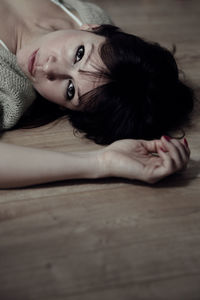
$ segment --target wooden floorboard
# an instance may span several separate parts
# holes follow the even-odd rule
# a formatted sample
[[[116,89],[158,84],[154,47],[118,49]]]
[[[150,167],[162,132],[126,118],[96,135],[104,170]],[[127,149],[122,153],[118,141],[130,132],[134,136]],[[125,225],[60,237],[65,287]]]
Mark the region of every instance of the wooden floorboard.
[[[200,136],[199,131],[200,127],[199,108],[195,107],[193,126],[185,132],[192,150],[190,163],[186,171],[174,175],[153,186],[134,181],[120,179],[82,180],[56,183],[18,189],[0,190],[0,300],[57,300],[61,299],[82,300],[200,300]],[[193,84],[199,97],[200,84],[200,1],[196,0],[123,0],[96,0],[92,2],[99,4],[109,12],[116,24],[130,32],[158,42],[170,49],[174,43],[177,47],[176,58],[187,79]],[[74,135],[71,127],[65,119],[55,124],[36,129],[11,131],[4,134],[0,140],[10,143],[60,151],[94,150],[100,147],[91,142]]]

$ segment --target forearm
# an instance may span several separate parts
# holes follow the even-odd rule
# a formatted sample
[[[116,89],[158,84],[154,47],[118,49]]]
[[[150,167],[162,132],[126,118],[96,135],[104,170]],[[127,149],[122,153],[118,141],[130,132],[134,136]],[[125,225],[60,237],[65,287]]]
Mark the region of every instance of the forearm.
[[[57,181],[81,178],[95,178],[102,177],[103,173],[98,158],[97,151],[93,151],[85,153],[64,153],[39,149],[18,146],[2,143],[0,143],[0,188],[5,188],[20,187]]]
[[[170,140],[163,137],[159,140],[146,141],[142,140],[123,140],[115,142],[109,146],[96,151],[87,152],[65,153],[57,152],[18,146],[8,144],[0,143],[0,188],[5,188],[20,187],[62,180],[84,178],[96,178],[113,176],[118,177],[122,177],[141,180],[150,183],[154,183],[169,175],[181,170],[186,167],[190,156],[190,150],[185,141],[179,141],[174,139]]]

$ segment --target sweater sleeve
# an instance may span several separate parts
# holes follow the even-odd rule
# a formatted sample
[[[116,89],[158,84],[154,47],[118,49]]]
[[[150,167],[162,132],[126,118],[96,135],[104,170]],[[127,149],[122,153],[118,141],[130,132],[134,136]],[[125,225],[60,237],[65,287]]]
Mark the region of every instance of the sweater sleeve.
[[[33,102],[36,97],[35,91],[30,81],[21,70],[17,64],[15,55],[14,55],[9,51],[1,47],[0,48],[0,130],[4,130],[9,129],[16,125],[18,121],[24,113]]]

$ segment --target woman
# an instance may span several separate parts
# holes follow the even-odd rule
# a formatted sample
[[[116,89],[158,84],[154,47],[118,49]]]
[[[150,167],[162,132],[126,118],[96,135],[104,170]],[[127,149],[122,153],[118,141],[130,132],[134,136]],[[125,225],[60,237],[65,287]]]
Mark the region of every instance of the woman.
[[[56,115],[63,114],[63,108],[67,110],[71,122],[78,128],[86,132],[87,137],[94,139],[97,143],[108,144],[119,139],[128,138],[154,138],[179,125],[192,109],[193,97],[191,90],[178,80],[178,73],[175,61],[170,53],[156,44],[147,43],[141,39],[121,32],[118,28],[110,25],[98,26],[103,23],[111,24],[109,17],[99,8],[91,4],[73,0],[66,0],[61,2],[47,0],[43,1],[19,0],[14,2],[10,0],[2,0],[0,5],[1,11],[0,29],[1,45],[0,53],[1,73],[1,126],[2,130],[16,127],[22,116],[29,116],[37,94],[54,103],[58,108]],[[15,187],[75,178],[97,178],[111,176],[116,176],[142,180],[151,183],[156,182],[164,177],[185,167],[189,159],[190,152],[186,139],[179,141],[165,137],[153,141],[135,140],[126,140],[115,142],[99,151],[84,153],[71,153],[67,154],[15,146],[2,143],[0,148],[1,160],[0,187]],[[163,103],[159,103],[160,93],[164,86],[169,102],[174,101],[174,97],[181,101],[180,117],[176,116],[176,112],[170,114],[171,122],[161,115],[159,109],[163,108]],[[135,97],[139,102],[129,100],[134,97],[130,92],[132,88],[132,80],[135,84]],[[38,103],[40,108],[44,102],[47,108],[47,102],[40,99]],[[153,64],[143,64],[150,58]],[[165,104],[166,114],[170,106]],[[176,92],[171,101],[172,91]],[[164,84],[168,78],[168,88]],[[83,21],[94,24],[86,25]],[[120,75],[127,73],[126,77]]]

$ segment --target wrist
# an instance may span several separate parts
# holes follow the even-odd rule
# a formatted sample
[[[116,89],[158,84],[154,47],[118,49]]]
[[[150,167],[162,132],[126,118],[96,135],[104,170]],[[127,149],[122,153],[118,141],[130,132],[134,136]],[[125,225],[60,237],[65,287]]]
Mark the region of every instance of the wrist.
[[[113,155],[112,151],[108,150],[107,147],[98,151],[97,155],[98,163],[98,178],[107,177],[115,176],[114,175],[112,171],[112,165]]]
[[[72,156],[76,159],[77,163],[79,166],[79,172],[76,177],[76,178],[91,179],[95,179],[105,177],[107,176],[106,169],[104,161],[104,157],[102,149],[98,150],[97,150],[86,152],[77,152],[72,154]]]

